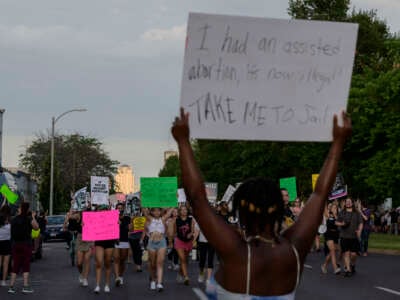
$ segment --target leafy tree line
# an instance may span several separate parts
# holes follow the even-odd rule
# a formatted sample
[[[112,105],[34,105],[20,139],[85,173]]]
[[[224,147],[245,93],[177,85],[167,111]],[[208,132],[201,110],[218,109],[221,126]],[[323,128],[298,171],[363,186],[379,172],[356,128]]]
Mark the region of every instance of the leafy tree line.
[[[90,187],[90,175],[106,176],[113,180],[113,175],[116,171],[118,162],[110,159],[109,155],[103,150],[101,142],[95,138],[78,134],[72,135],[56,135],[54,142],[55,153],[54,160],[54,183],[53,187],[54,197],[54,213],[60,213],[65,212],[69,209],[71,200],[70,193],[86,186]],[[38,134],[34,141],[30,144],[20,156],[20,165],[30,172],[39,182],[39,199],[45,210],[49,208],[50,179],[50,158],[51,136],[44,134]]]
[[[359,23],[359,28],[351,90],[349,97],[348,110],[353,122],[353,135],[346,147],[340,167],[352,196],[367,200],[372,204],[381,204],[386,197],[392,197],[395,205],[400,205],[400,186],[396,184],[400,178],[400,42],[399,36],[390,33],[386,22],[378,19],[376,11],[350,10],[350,0],[289,0],[288,14],[294,18],[313,20],[326,20]],[[293,176],[297,176],[298,188],[302,196],[307,197],[311,192],[311,174],[318,173],[329,147],[326,143],[301,143],[225,141],[199,140],[193,142],[193,147],[205,180],[219,182],[220,197],[228,185],[253,176],[265,176],[276,179]],[[175,170],[170,164],[168,169],[164,168],[160,171],[160,176],[179,176],[177,158],[171,158],[174,162]]]

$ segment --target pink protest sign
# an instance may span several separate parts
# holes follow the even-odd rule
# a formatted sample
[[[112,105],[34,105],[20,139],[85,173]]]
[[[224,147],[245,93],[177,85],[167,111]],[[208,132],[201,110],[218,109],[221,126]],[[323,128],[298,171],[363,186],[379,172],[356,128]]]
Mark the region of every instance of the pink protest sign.
[[[82,231],[82,241],[91,241],[108,240],[119,239],[119,223],[118,225],[119,217],[119,210],[112,210],[110,211],[87,212],[83,212],[82,217],[83,226]]]

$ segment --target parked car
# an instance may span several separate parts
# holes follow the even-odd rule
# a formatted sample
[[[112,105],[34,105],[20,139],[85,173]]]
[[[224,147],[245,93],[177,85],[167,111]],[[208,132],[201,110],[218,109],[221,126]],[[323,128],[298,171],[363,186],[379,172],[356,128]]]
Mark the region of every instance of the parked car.
[[[47,223],[44,237],[45,241],[54,240],[64,240],[65,238],[65,233],[63,230],[63,226],[65,218],[65,215],[52,215],[47,217]]]

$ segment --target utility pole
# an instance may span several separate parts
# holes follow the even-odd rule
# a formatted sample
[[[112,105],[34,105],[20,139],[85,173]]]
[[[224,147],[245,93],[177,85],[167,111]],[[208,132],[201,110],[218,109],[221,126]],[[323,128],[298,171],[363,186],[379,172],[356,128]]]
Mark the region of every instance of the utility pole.
[[[0,172],[2,172],[2,166],[3,168],[2,161],[2,143],[3,133],[2,135],[3,131],[3,114],[5,111],[5,109],[1,109],[0,107]]]

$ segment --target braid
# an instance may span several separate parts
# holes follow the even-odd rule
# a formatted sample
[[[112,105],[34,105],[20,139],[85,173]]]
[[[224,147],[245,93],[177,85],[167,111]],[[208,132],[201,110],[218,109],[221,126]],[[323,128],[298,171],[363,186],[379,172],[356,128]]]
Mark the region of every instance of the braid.
[[[239,215],[240,222],[248,234],[254,235],[263,232],[267,224],[269,224],[272,232],[270,233],[274,234],[274,228],[277,221],[280,226],[283,218],[283,203],[280,190],[274,182],[268,179],[258,177],[256,178],[251,178],[242,183],[235,192],[233,196],[233,212],[237,215]]]

